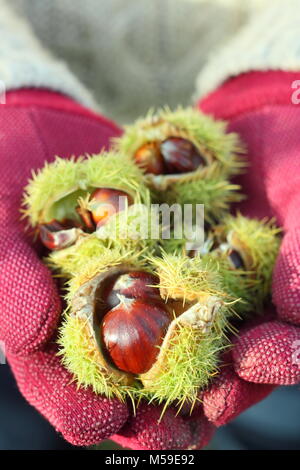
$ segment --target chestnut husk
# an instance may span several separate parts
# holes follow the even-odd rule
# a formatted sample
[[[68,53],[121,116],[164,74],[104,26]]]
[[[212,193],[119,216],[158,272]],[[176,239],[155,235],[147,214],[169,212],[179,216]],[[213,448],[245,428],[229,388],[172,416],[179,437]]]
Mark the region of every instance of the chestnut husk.
[[[166,108],[148,114],[145,118],[137,120],[134,124],[125,127],[124,133],[121,137],[114,140],[115,148],[127,155],[134,161],[136,152],[144,146],[152,142],[162,143],[170,137],[181,138],[190,142],[199,152],[207,164],[192,172],[171,174],[157,174],[145,173],[145,179],[152,191],[153,196],[159,201],[171,203],[178,202],[182,204],[205,203],[208,215],[219,215],[228,209],[230,203],[239,201],[242,197],[239,191],[239,185],[230,184],[228,180],[232,176],[242,171],[246,162],[242,160],[241,155],[245,150],[236,133],[226,133],[227,123],[223,121],[217,121],[195,109],[189,108],[178,108],[174,112]]]
[[[151,240],[134,239],[117,235],[113,241],[111,234],[115,223],[118,229],[124,224],[125,217],[131,217],[132,222],[140,216],[139,208],[149,209],[150,199],[149,191],[145,185],[143,174],[127,157],[115,152],[101,152],[100,154],[68,160],[58,158],[51,164],[46,163],[43,169],[34,174],[26,189],[23,203],[25,207],[24,212],[33,227],[42,227],[54,220],[58,223],[66,219],[74,220],[74,231],[67,233],[62,233],[62,238],[69,234],[76,249],[82,238],[96,231],[96,225],[92,222],[91,211],[93,202],[91,198],[94,190],[100,188],[119,190],[127,194],[132,205],[112,215],[98,231],[98,237],[105,246],[124,246],[129,250],[134,248],[153,244]],[[72,242],[63,244],[60,248],[66,249]],[[63,259],[64,255],[60,253],[56,258]]]
[[[32,177],[26,188],[23,203],[25,207],[24,212],[33,227],[42,224],[48,223],[53,219],[59,222],[64,219],[70,219],[81,223],[80,210],[86,208],[84,202],[88,204],[91,194],[95,189],[102,188],[116,189],[122,191],[128,195],[134,203],[143,203],[149,201],[149,192],[146,187],[142,172],[125,156],[119,153],[111,152],[101,152],[100,154],[92,155],[85,158],[81,157],[68,160],[57,157],[53,163],[48,163]],[[78,209],[78,201],[81,201],[81,207]]]
[[[38,234],[41,241],[49,250],[59,250],[70,247],[77,242],[84,234],[83,230],[74,224],[72,228],[72,222],[65,227],[61,224],[56,222],[57,221],[53,221],[48,224],[40,224],[38,227]]]
[[[200,257],[204,260],[212,258],[219,262],[219,270],[223,278],[224,290],[233,297],[242,299],[235,307],[237,312],[242,315],[252,311],[261,312],[270,295],[273,267],[279,250],[280,242],[280,230],[273,220],[262,220],[250,219],[238,213],[234,215],[227,215],[217,224],[210,227],[206,235],[205,243],[196,250],[186,250],[187,240],[183,239],[176,240],[172,239],[160,242],[168,253],[178,252],[191,257]],[[236,267],[230,255],[234,251],[240,259],[240,266]]]
[[[174,279],[166,279],[165,274],[171,259],[151,258],[147,264],[141,258],[119,257],[115,252],[115,260],[108,249],[106,262],[101,256],[102,267],[97,268],[98,260],[91,261],[84,274],[82,270],[78,276],[70,280],[68,299],[69,307],[61,332],[60,343],[64,364],[76,376],[79,383],[85,386],[91,385],[96,393],[103,393],[109,396],[119,396],[122,400],[129,396],[133,398],[144,398],[161,402],[179,404],[188,402],[191,406],[197,399],[198,389],[207,385],[212,374],[217,370],[220,351],[225,347],[226,339],[224,332],[228,323],[228,316],[232,315],[231,306],[232,300],[222,290],[216,266],[204,265],[198,259],[194,262],[187,258],[175,260],[177,276],[184,276],[188,282],[188,273],[198,274],[199,278],[195,284],[184,290],[184,284],[174,289]],[[165,335],[156,360],[150,369],[142,374],[135,375],[120,371],[111,361],[101,341],[100,330],[101,321],[107,312],[105,305],[100,299],[106,282],[118,275],[138,270],[147,270],[160,278],[159,290],[162,300],[169,310],[172,320]],[[74,333],[74,327],[81,329],[81,334]],[[181,372],[184,377],[176,377],[176,370]],[[175,370],[169,360],[176,362]],[[181,355],[186,348],[185,357]]]
[[[60,333],[60,341],[62,359],[65,365],[75,376],[79,384],[86,386],[92,386],[96,393],[104,394],[109,397],[116,396],[123,400],[130,396],[134,396],[139,387],[136,377],[132,374],[120,371],[112,362],[101,340],[101,322],[107,312],[100,293],[105,289],[106,283],[113,279],[118,275],[142,269],[143,265],[136,254],[126,257],[123,253],[108,249],[105,253],[93,258],[86,267],[85,272],[81,268],[76,276],[70,280],[69,289],[67,299],[69,306],[65,314],[65,318]]]

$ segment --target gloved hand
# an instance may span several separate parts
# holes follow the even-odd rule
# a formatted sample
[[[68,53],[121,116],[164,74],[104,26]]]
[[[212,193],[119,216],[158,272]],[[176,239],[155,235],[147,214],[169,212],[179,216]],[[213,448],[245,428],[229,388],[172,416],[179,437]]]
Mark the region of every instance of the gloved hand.
[[[255,76],[250,76],[246,84],[238,84],[243,77],[230,81],[201,104],[205,111],[231,120],[232,129],[240,133],[247,144],[252,165],[241,181],[250,198],[241,208],[245,214],[252,216],[275,215],[286,231],[274,278],[274,299],[278,310],[279,320],[262,318],[257,325],[251,321],[234,340],[235,346],[232,353],[224,356],[224,367],[209,389],[202,394],[203,406],[198,407],[192,416],[175,416],[174,409],[169,409],[159,424],[160,409],[146,405],[139,406],[136,416],[132,415],[129,408],[116,400],[110,401],[96,396],[89,390],[78,390],[70,375],[61,365],[56,355],[55,334],[61,311],[59,296],[50,274],[38,258],[38,246],[33,247],[30,235],[24,233],[24,226],[19,219],[19,209],[21,194],[31,169],[41,167],[45,159],[51,160],[55,154],[66,156],[88,152],[95,152],[108,143],[109,137],[120,132],[113,124],[90,113],[69,100],[58,95],[39,92],[20,92],[10,95],[7,105],[0,108],[3,155],[1,159],[2,193],[1,209],[3,223],[0,230],[3,266],[0,287],[2,303],[0,332],[6,346],[8,358],[22,393],[71,443],[88,446],[114,434],[113,439],[123,445],[137,449],[171,449],[200,448],[210,440],[215,426],[227,422],[246,408],[264,397],[278,384],[291,384],[300,381],[300,367],[295,363],[295,341],[300,340],[300,329],[283,321],[297,318],[299,287],[297,280],[296,219],[293,207],[297,208],[297,173],[290,169],[288,204],[280,205],[280,199],[286,195],[286,183],[280,180],[283,169],[292,160],[297,152],[297,120],[299,111],[289,105],[268,107],[268,101],[282,103],[282,90],[289,90],[291,78],[287,75],[280,88],[272,73],[268,83],[274,83],[274,92],[263,99],[265,90],[271,91],[268,86],[260,88]],[[242,89],[247,91],[249,109],[240,108]],[[286,142],[277,130],[279,125],[284,125]],[[257,101],[249,95],[252,80]],[[281,150],[274,137],[283,145]],[[226,109],[227,115],[222,115],[222,109]],[[262,119],[266,127],[262,128]]]
[[[224,362],[228,364],[222,370],[211,386],[203,395],[203,410],[209,420],[218,426],[225,424],[251,405],[264,397],[277,385],[288,385],[300,382],[300,172],[300,106],[292,103],[292,93],[296,91],[291,87],[299,74],[280,72],[251,72],[231,79],[199,103],[199,107],[205,112],[230,121],[230,131],[238,132],[247,147],[247,157],[250,163],[247,173],[240,177],[238,181],[249,198],[238,207],[243,214],[253,218],[274,217],[283,229],[283,238],[280,251],[274,271],[272,293],[276,311],[244,326],[233,340],[234,346],[230,355],[226,355]]]
[[[55,155],[66,157],[88,153],[99,152],[102,147],[108,145],[109,138],[120,133],[116,125],[78,105],[62,95],[45,91],[24,90],[7,93],[7,105],[0,105],[0,143],[1,147],[0,170],[1,177],[0,188],[0,257],[1,261],[0,280],[0,339],[4,342],[8,361],[15,376],[19,389],[27,400],[72,444],[84,446],[94,444],[117,433],[115,440],[127,446],[137,449],[183,449],[189,447],[201,447],[207,443],[212,434],[214,426],[207,421],[201,408],[191,417],[176,417],[173,409],[167,410],[162,421],[158,424],[161,408],[144,405],[139,406],[136,416],[132,416],[131,407],[121,403],[117,399],[111,400],[95,395],[90,389],[78,389],[71,376],[62,365],[57,355],[55,337],[62,309],[59,292],[50,272],[41,261],[41,246],[37,243],[33,244],[31,232],[25,232],[25,220],[21,221],[20,205],[23,191],[32,170],[43,166],[45,160],[52,161]]]

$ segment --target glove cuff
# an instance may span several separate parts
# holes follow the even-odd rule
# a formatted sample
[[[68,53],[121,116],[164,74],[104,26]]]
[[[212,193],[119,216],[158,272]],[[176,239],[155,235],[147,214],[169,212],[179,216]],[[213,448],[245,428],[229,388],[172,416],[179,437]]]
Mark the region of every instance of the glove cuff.
[[[61,61],[52,56],[49,51],[44,48],[35,36],[33,31],[28,23],[14,12],[5,0],[0,0],[1,15],[0,20],[0,32],[1,36],[0,53],[0,85],[5,86],[6,90],[10,90],[30,87],[45,88],[50,89],[67,94],[88,107],[97,110],[98,106],[89,92],[72,73],[66,65]]]
[[[283,3],[277,0],[262,10],[260,14],[255,14],[236,36],[225,45],[219,52],[215,52],[199,75],[196,84],[197,89],[196,96],[201,97],[213,90],[230,77],[237,76],[243,73],[255,70],[265,71],[270,70],[277,70],[296,71],[300,69],[300,53],[298,42],[300,29],[299,22],[299,0],[287,0]]]

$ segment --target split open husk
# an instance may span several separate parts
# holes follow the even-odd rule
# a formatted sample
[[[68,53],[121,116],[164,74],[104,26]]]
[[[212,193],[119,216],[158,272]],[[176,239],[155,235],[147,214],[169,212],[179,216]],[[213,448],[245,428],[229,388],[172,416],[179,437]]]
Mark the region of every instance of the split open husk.
[[[57,157],[54,162],[45,164],[44,168],[33,174],[32,178],[26,188],[24,201],[25,213],[28,217],[32,226],[49,222],[54,219],[58,221],[65,219],[79,219],[76,209],[79,200],[84,200],[97,188],[104,188],[117,189],[125,192],[131,197],[134,203],[144,203],[149,201],[149,193],[146,187],[143,174],[132,162],[129,158],[119,153],[107,152],[102,152],[97,155],[90,155],[85,158],[81,157],[68,160]]]
[[[162,244],[167,253],[182,253],[192,257],[197,256],[204,260],[213,258],[219,262],[218,268],[223,280],[225,290],[231,295],[242,300],[236,306],[236,310],[241,314],[251,311],[261,311],[264,304],[270,295],[273,267],[277,256],[280,244],[280,230],[272,220],[262,220],[250,219],[238,213],[234,216],[229,214],[223,218],[222,222],[210,229],[202,246],[195,245],[195,252],[192,243],[187,243],[187,239],[177,239],[163,240]],[[231,263],[229,256],[230,250],[235,250],[242,258],[244,267],[237,269]]]
[[[129,396],[133,398],[145,398],[150,401],[180,404],[189,403],[191,407],[197,399],[198,390],[208,384],[211,377],[217,371],[220,353],[227,344],[225,332],[228,324],[228,319],[233,313],[231,306],[233,299],[225,293],[215,263],[204,263],[199,259],[192,260],[186,257],[170,257],[143,259],[142,255],[133,254],[127,255],[108,250],[98,258],[91,259],[86,266],[70,280],[68,296],[69,307],[61,331],[60,342],[63,361],[66,366],[75,376],[80,385],[91,386],[96,393],[103,393],[108,396],[119,396],[122,400]],[[105,281],[117,273],[123,273],[138,269],[147,270],[157,275],[160,281],[158,286],[161,296],[173,318],[169,326],[155,362],[146,373],[134,376],[118,370],[109,360],[106,355],[98,334],[99,330],[101,305],[101,290]],[[169,269],[171,263],[174,270]]]
[[[228,180],[231,176],[240,172],[246,164],[240,156],[244,150],[237,134],[226,132],[227,122],[215,120],[193,108],[179,108],[173,112],[167,108],[159,110],[155,113],[151,111],[145,118],[137,120],[133,125],[125,126],[125,133],[119,138],[115,139],[115,147],[133,159],[137,150],[149,142],[161,142],[170,137],[179,137],[189,140],[200,152],[208,164],[191,173],[154,175],[149,173],[145,175],[146,180],[153,193],[158,200],[170,203],[175,202],[183,204],[196,203],[205,203],[207,216],[211,215],[218,216],[227,209],[230,203],[241,199],[238,185],[230,184]]]

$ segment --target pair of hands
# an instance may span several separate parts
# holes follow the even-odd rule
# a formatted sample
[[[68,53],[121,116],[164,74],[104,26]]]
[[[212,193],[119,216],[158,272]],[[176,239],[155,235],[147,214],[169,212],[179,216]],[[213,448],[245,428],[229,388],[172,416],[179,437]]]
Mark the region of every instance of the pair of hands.
[[[261,318],[249,321],[233,339],[234,347],[224,358],[224,366],[209,388],[201,395],[202,403],[191,415],[183,413],[176,417],[176,409],[169,408],[158,424],[161,408],[141,403],[134,417],[130,407],[118,401],[97,396],[89,389],[78,388],[57,357],[56,334],[62,309],[59,291],[50,273],[40,260],[41,248],[38,243],[33,244],[31,234],[25,231],[25,222],[20,220],[20,204],[23,191],[32,170],[42,167],[45,160],[52,161],[55,155],[66,157],[88,153],[96,153],[104,146],[108,147],[110,138],[121,133],[115,124],[83,108],[67,98],[51,92],[27,90],[8,93],[6,105],[0,106],[0,218],[0,258],[1,262],[0,279],[0,338],[5,346],[7,358],[22,394],[67,440],[76,445],[87,446],[109,437],[122,445],[136,449],[172,449],[201,448],[209,442],[216,426],[225,424],[248,407],[265,397],[278,384],[294,384],[300,381],[300,274],[300,138],[300,107],[291,104],[287,97],[294,74],[269,72],[248,74],[229,81],[200,104],[203,110],[230,121],[230,130],[238,132],[248,147],[249,170],[239,179],[249,199],[239,207],[243,213],[251,217],[275,216],[285,232],[273,279],[273,300],[276,308]]]

